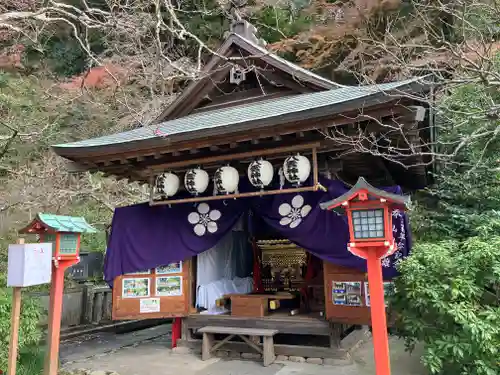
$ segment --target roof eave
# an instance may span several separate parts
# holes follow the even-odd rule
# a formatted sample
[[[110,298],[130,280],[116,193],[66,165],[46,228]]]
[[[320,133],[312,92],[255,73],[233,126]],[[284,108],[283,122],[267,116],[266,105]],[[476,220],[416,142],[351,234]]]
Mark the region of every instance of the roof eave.
[[[157,124],[165,119],[173,113],[192,93],[204,80],[208,79],[208,74],[217,63],[222,60],[222,56],[226,57],[233,44],[247,51],[253,56],[259,57],[265,62],[278,68],[302,81],[313,85],[321,89],[327,90],[342,87],[334,82],[310,72],[310,74],[303,72],[301,67],[297,66],[298,70],[292,71],[292,67],[285,63],[281,62],[281,58],[271,51],[266,51],[264,55],[260,50],[260,48],[250,41],[235,33],[230,33],[224,42],[218,49],[216,53],[205,66],[203,70],[204,77],[197,81],[191,82],[185,90],[151,123]],[[296,65],[290,62],[288,63]]]
[[[106,154],[117,154],[124,151],[125,147],[133,145],[136,151],[153,148],[166,147],[174,143],[189,141],[215,136],[222,134],[235,133],[259,127],[266,127],[276,125],[280,125],[292,121],[298,121],[323,117],[334,115],[343,112],[347,112],[362,107],[366,108],[384,104],[396,100],[397,98],[392,97],[385,92],[376,92],[370,96],[340,103],[336,103],[332,105],[288,114],[254,121],[248,121],[238,124],[230,124],[226,126],[171,135],[167,138],[157,137],[141,140],[132,141],[111,145],[107,145],[80,147],[64,147],[52,146],[53,151],[60,156],[70,159],[79,155],[84,154],[89,157],[97,155],[101,155],[103,150],[106,150]],[[413,91],[417,82],[413,82],[396,90],[401,91]],[[422,89],[422,83],[417,86]]]
[[[34,225],[37,222],[43,225],[47,229],[56,232],[86,233],[97,233],[97,230],[93,227],[82,217],[70,217],[73,219],[78,219],[77,223],[73,223],[77,228],[79,230],[68,230],[64,231],[59,228],[49,224],[46,220],[44,220],[43,216],[48,214],[39,213],[28,225],[18,231],[18,233],[36,233],[31,231],[31,229]],[[57,215],[53,215],[49,214],[56,220],[62,216]],[[61,224],[63,226],[67,225]]]

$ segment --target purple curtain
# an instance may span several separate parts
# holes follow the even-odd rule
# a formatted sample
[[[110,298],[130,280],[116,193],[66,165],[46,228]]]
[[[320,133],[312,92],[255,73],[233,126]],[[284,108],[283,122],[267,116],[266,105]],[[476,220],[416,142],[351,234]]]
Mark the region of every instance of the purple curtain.
[[[104,269],[105,280],[111,284],[115,277],[127,273],[143,271],[167,264],[184,260],[212,248],[235,224],[245,209],[245,202],[241,200],[233,200],[225,202],[219,201],[210,202],[209,211],[205,213],[206,205],[181,204],[170,206],[151,206],[147,203],[139,204],[115,209],[105,260]],[[203,235],[197,235],[194,231],[196,227],[199,232],[204,231]]]
[[[170,206],[151,206],[147,203],[115,209],[105,262],[104,271],[106,281],[111,284],[114,278],[122,274],[147,270],[161,265],[184,260],[212,248],[235,224],[242,214],[252,212],[253,219],[257,217],[276,232],[324,260],[343,266],[366,270],[366,262],[348,252],[347,245],[349,236],[346,218],[332,211],[320,210],[319,202],[326,201],[342,194],[349,189],[336,180],[321,179],[321,183],[327,188],[327,192],[312,192],[285,194],[252,198],[220,200],[196,204],[181,204]],[[396,210],[393,213],[394,223],[393,232],[399,249],[390,257],[383,259],[384,276],[389,279],[397,274],[394,266],[398,259],[407,256],[411,245],[407,219],[403,213]],[[260,232],[256,220],[250,220],[250,232]],[[399,186],[385,189],[394,193],[401,193]],[[249,190],[249,185],[242,182],[242,191]]]
[[[327,188],[328,192],[308,192],[296,194],[287,194],[263,197],[259,200],[254,200],[252,207],[255,216],[262,218],[262,221],[284,237],[310,252],[319,258],[341,266],[358,268],[366,271],[366,261],[351,254],[347,249],[347,245],[349,238],[349,230],[346,216],[330,211],[322,210],[318,204],[339,196],[349,190],[346,186],[338,181],[322,179],[322,184]],[[399,249],[391,256],[382,260],[384,277],[391,278],[397,274],[395,267],[397,260],[407,255],[410,248],[408,224],[404,214],[394,209],[393,214],[393,234]],[[401,189],[397,187],[383,189],[394,193],[401,194]],[[251,228],[255,232],[259,232],[259,228]]]

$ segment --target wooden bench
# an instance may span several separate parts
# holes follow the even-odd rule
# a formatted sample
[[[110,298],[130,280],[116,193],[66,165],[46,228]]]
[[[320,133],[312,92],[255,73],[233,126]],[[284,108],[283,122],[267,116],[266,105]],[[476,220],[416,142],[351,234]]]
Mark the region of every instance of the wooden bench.
[[[212,358],[212,353],[223,345],[229,342],[233,337],[238,336],[249,346],[263,356],[264,366],[269,366],[275,360],[274,345],[273,337],[278,333],[278,330],[266,329],[240,328],[234,327],[207,326],[198,330],[198,332],[203,333],[202,350],[202,360],[206,360]],[[263,344],[262,348],[259,344],[254,343],[249,337],[255,336],[263,337]],[[215,343],[214,334],[225,334],[229,335],[220,342]]]

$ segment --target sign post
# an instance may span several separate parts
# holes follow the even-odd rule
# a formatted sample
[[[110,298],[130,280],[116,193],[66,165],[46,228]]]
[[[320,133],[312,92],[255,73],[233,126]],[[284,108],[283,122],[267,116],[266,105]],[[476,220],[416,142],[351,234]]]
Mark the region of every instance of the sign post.
[[[10,342],[9,346],[8,367],[8,374],[16,375],[17,360],[18,344],[19,335],[20,315],[22,291],[21,287],[13,287],[12,309],[11,314],[11,323]],[[24,244],[24,239],[20,239],[16,242],[19,244]]]
[[[8,374],[16,375],[17,359],[18,348],[19,330],[20,320],[21,298],[21,287],[14,287],[13,290],[12,308],[11,317],[11,328],[9,349],[8,364]]]
[[[37,234],[41,242],[47,242],[51,247],[47,254],[50,260],[48,268],[51,276],[50,300],[49,307],[48,336],[47,340],[48,346],[45,362],[44,375],[57,375],[59,362],[59,347],[63,300],[64,284],[64,277],[66,269],[78,263],[80,259],[80,238],[82,233],[95,233],[96,231],[93,227],[89,225],[83,217],[76,217],[47,214],[37,214],[35,219],[26,227],[20,230],[19,233]]]
[[[11,330],[8,361],[8,375],[15,375],[17,368],[17,359],[19,334],[22,288],[30,286],[45,284],[50,283],[51,273],[51,260],[52,244],[48,243],[24,244],[24,239],[19,239],[16,245],[10,245],[8,252],[8,269],[7,286],[13,288],[13,294],[11,318]]]

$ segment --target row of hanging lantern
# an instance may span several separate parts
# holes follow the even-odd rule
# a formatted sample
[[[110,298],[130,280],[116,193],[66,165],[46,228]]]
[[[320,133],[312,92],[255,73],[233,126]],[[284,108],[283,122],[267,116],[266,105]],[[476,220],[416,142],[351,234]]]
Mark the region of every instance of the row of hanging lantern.
[[[300,154],[296,154],[286,158],[280,171],[288,182],[298,187],[307,180],[311,171],[311,164],[308,158]],[[217,169],[214,175],[214,195],[219,194],[228,194],[237,193],[239,181],[239,173],[234,167],[227,165]],[[263,189],[271,184],[274,176],[274,169],[272,164],[268,161],[261,158],[250,163],[247,173],[248,178],[251,184],[257,188]],[[198,167],[187,171],[184,177],[184,185],[186,190],[191,194],[195,196],[203,193],[207,190],[209,183],[209,176],[207,172]],[[178,192],[180,185],[180,180],[178,176],[171,172],[166,172],[158,176],[156,180],[156,188],[157,192],[167,197],[172,197]]]

